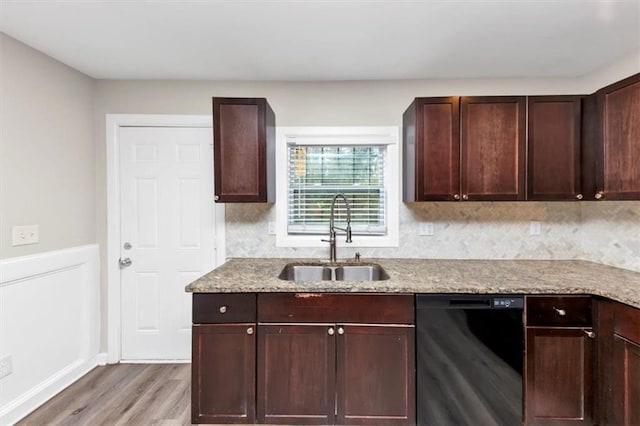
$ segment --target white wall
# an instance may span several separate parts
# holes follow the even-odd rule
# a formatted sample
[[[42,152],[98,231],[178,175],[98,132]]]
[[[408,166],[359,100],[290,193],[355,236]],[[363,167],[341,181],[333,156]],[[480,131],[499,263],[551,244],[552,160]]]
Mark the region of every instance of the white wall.
[[[0,424],[8,425],[21,418],[101,362],[98,356],[100,343],[99,278],[98,248],[95,244],[57,251],[9,259],[0,261],[0,357],[11,356],[12,373],[0,380]]]
[[[95,153],[93,137],[93,110],[94,80],[79,72],[5,35],[0,32],[1,73],[0,133],[0,259],[44,252],[96,242]],[[11,226],[39,224],[40,244],[15,247],[11,245]]]

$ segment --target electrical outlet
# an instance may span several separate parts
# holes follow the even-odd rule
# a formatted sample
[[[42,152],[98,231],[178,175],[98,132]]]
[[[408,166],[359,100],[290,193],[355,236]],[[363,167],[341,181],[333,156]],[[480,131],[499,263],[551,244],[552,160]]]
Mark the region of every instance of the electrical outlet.
[[[272,221],[268,222],[268,235],[276,235],[276,226],[275,222],[270,222]]]
[[[531,221],[530,224],[530,235],[535,236],[537,236],[541,234],[541,223],[538,221]]]
[[[1,358],[0,359],[0,379],[4,378],[12,373],[12,362],[11,355],[7,355]]]
[[[33,244],[39,243],[39,225],[27,225],[25,226],[12,226],[12,245],[15,246]]]
[[[433,236],[434,234],[434,223],[432,222],[420,222],[419,227],[419,235],[424,236]]]

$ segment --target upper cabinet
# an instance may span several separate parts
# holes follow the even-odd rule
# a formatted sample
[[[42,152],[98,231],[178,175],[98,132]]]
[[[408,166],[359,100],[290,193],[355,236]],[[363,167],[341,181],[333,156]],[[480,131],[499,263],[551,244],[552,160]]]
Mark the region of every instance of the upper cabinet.
[[[596,152],[596,171],[597,199],[615,199],[619,200],[632,199],[640,199],[640,73],[606,87],[597,92],[598,119],[599,129]]]
[[[520,200],[525,198],[525,168],[526,108],[525,97],[450,97],[446,98],[416,98],[404,114],[404,202],[438,200]]]
[[[215,202],[275,202],[275,115],[265,98],[221,98],[213,97],[214,172]]]
[[[461,102],[461,189],[463,200],[524,200],[525,194],[526,97],[462,97]]]
[[[537,96],[528,98],[528,171],[527,200],[579,200],[583,199],[581,180],[581,122],[582,96]]]
[[[452,200],[460,198],[460,139],[459,116],[459,97],[448,97],[444,98],[416,98],[403,115],[404,163],[404,202],[439,200]]]

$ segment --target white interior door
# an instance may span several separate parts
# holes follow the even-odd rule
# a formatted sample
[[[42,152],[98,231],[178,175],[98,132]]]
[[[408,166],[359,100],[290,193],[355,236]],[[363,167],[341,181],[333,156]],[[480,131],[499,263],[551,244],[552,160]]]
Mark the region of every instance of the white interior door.
[[[213,194],[212,136],[210,128],[141,127],[120,127],[121,259],[131,259],[131,265],[121,268],[121,360],[188,360],[191,356],[191,295],[184,292],[184,286],[215,267],[215,224]]]

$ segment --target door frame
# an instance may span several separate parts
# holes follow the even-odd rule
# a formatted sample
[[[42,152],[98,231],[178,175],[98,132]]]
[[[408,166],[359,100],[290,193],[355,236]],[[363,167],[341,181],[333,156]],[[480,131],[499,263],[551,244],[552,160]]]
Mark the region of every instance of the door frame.
[[[138,114],[106,114],[106,150],[107,218],[106,265],[107,307],[107,363],[118,363],[121,359],[121,280],[119,263],[121,242],[120,237],[121,228],[120,211],[120,127],[179,127],[212,128],[212,117],[208,115],[160,115]],[[216,252],[216,265],[220,265],[226,261],[225,230],[225,208],[223,203],[215,203],[214,208],[216,240],[215,244]]]

